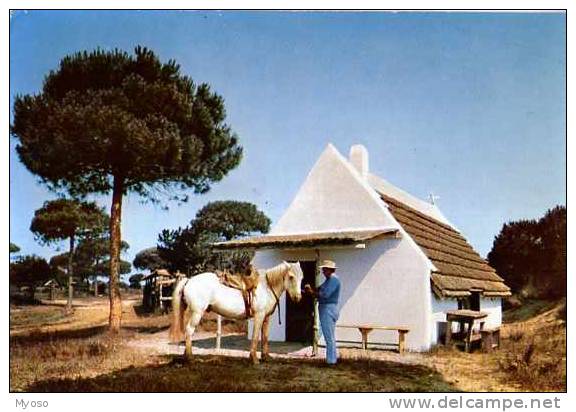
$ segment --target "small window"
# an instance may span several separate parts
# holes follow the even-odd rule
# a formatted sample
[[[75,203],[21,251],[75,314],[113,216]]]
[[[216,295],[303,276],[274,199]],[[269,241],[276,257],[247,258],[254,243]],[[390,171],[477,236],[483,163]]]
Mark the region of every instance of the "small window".
[[[466,309],[470,309],[470,301],[468,297],[464,297],[466,298],[459,298],[458,301],[458,308],[459,310]]]

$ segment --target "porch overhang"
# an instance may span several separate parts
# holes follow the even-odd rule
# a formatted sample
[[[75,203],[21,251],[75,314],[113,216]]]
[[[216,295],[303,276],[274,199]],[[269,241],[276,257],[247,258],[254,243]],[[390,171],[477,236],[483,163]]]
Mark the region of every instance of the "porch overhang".
[[[382,238],[399,238],[399,230],[396,228],[380,228],[382,229],[357,230],[326,232],[317,232],[297,234],[269,235],[250,237],[223,242],[219,242],[212,244],[213,248],[219,250],[242,249],[254,250],[269,249],[294,250],[295,249],[312,249],[339,248],[344,247],[361,249],[366,247],[366,242]]]

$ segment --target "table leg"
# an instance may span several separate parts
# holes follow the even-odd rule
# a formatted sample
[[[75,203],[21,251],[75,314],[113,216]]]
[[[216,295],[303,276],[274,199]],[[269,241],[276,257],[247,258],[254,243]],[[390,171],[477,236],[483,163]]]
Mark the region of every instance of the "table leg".
[[[473,321],[469,321],[468,324],[468,329],[466,333],[465,344],[465,350],[468,354],[470,352],[471,348],[471,337],[473,326]]]
[[[447,347],[450,343],[452,334],[452,322],[453,321],[449,320],[447,322],[447,328],[446,333],[445,344]]]
[[[360,329],[360,331],[362,335],[362,348],[365,350],[367,350],[367,342],[368,338],[369,330],[365,329]]]
[[[399,353],[402,354],[404,353],[405,347],[405,336],[406,332],[404,331],[398,331],[399,333]]]

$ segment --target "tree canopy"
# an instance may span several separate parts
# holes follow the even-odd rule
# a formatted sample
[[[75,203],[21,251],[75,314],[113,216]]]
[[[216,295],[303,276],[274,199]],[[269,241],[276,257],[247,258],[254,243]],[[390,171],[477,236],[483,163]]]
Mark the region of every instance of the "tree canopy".
[[[72,238],[81,238],[89,236],[94,236],[105,231],[109,223],[109,219],[105,212],[93,202],[88,203],[70,199],[56,199],[44,203],[43,207],[35,211],[34,217],[31,223],[30,229],[39,241],[46,244]]]
[[[193,219],[188,227],[171,230],[166,229],[161,232],[158,239],[158,249],[162,258],[169,263],[170,269],[194,273],[205,270],[210,270],[220,267],[225,267],[240,271],[250,260],[252,255],[245,252],[216,252],[212,250],[211,243],[223,241],[258,233],[267,233],[271,222],[269,218],[254,205],[248,202],[230,201],[217,201],[209,203],[197,212],[195,219]]]
[[[144,276],[143,274],[139,273],[131,276],[130,276],[129,280],[130,288],[135,289],[139,289],[141,286],[141,281],[143,280]]]
[[[141,270],[147,270],[151,271],[167,267],[167,262],[161,257],[157,247],[150,247],[143,250],[137,253],[133,261],[134,267]]]
[[[163,64],[152,50],[137,46],[133,55],[120,50],[106,51],[100,49],[90,52],[79,52],[62,58],[58,69],[51,72],[46,76],[41,94],[17,96],[14,105],[14,120],[10,132],[19,139],[17,151],[22,162],[51,188],[65,189],[73,195],[85,195],[91,193],[109,193],[113,188],[115,178],[122,181],[122,194],[133,190],[147,198],[155,198],[157,186],[166,188],[175,182],[198,193],[207,192],[211,182],[220,181],[228,171],[238,165],[242,152],[236,137],[224,122],[226,115],[223,98],[212,92],[208,84],[196,85],[190,77],[181,74],[179,65],[172,59]]]
[[[74,251],[73,268],[74,275],[85,280],[91,277],[102,276],[108,276],[109,269],[102,266],[109,263],[109,239],[106,237],[101,237],[93,238],[89,237],[81,239]],[[69,252],[65,252],[54,256],[50,260],[50,265],[57,270],[67,265],[69,256]],[[122,252],[129,250],[129,244],[122,240],[121,247]],[[121,265],[125,268],[129,262],[122,261]],[[130,269],[126,273],[124,268],[123,274],[128,273]]]
[[[567,271],[566,260],[567,256],[566,247],[567,236],[566,231],[566,223],[567,215],[565,206],[558,206],[548,211],[540,220],[523,220],[506,223],[496,237],[491,250],[488,255],[488,261],[505,280],[514,293],[519,293],[529,297],[552,298],[566,296],[566,277]]]
[[[47,261],[43,258],[35,255],[27,255],[19,257],[16,262],[10,263],[9,274],[10,283],[17,285],[27,285],[33,287],[39,283],[50,279],[53,273],[51,268]]]
[[[74,273],[74,255],[76,239],[96,236],[105,231],[110,219],[103,210],[94,203],[83,202],[73,199],[56,199],[44,203],[43,207],[37,210],[31,223],[30,229],[41,243],[52,243],[69,238],[69,246],[67,268],[67,274],[69,279],[68,310],[72,309],[72,277]]]
[[[10,254],[19,252],[21,250],[19,246],[11,242],[10,241],[9,248],[9,252]]]
[[[241,161],[242,151],[236,136],[225,122],[226,114],[223,98],[211,90],[208,84],[195,84],[191,78],[181,73],[180,66],[173,60],[163,63],[154,52],[146,48],[136,47],[133,55],[119,50],[108,51],[100,50],[80,52],[64,57],[57,68],[46,75],[41,93],[15,96],[14,117],[10,132],[19,140],[16,149],[22,163],[52,190],[66,192],[73,196],[83,196],[92,193],[112,194],[110,233],[110,330],[115,333],[120,329],[121,309],[120,291],[118,287],[121,231],[121,210],[123,196],[130,192],[139,194],[146,200],[156,201],[167,193],[171,199],[187,200],[187,195],[181,196],[172,189],[191,189],[195,194],[208,191],[212,183],[219,181]]]
[[[110,275],[110,263],[109,259],[107,259],[95,266],[95,270],[98,276],[102,276],[109,277]],[[124,260],[120,260],[119,271],[120,274],[127,274],[131,272],[132,266],[130,262]]]

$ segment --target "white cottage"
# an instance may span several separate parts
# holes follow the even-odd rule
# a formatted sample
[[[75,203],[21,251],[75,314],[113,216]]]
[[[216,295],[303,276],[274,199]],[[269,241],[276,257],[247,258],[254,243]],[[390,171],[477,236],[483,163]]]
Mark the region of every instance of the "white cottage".
[[[369,172],[367,150],[361,145],[352,146],[348,160],[329,144],[312,169],[289,207],[268,235],[221,243],[223,248],[250,248],[256,251],[253,263],[258,268],[272,267],[283,260],[301,262],[307,282],[312,284],[322,281],[316,266],[321,259],[335,260],[339,268],[337,273],[342,282],[339,324],[375,324],[410,327],[405,344],[408,350],[425,351],[438,342],[445,330],[447,310],[465,308],[487,312],[486,327],[501,325],[501,300],[511,292],[495,272],[473,249],[457,229],[446,219],[435,205],[418,199]],[[281,303],[282,325],[271,321],[270,340],[312,341],[314,336],[314,306],[312,300],[305,300],[300,304],[294,304],[283,296]],[[357,330],[337,329],[336,336],[339,341],[361,341]],[[395,342],[394,332],[374,331],[370,336],[371,342]]]

